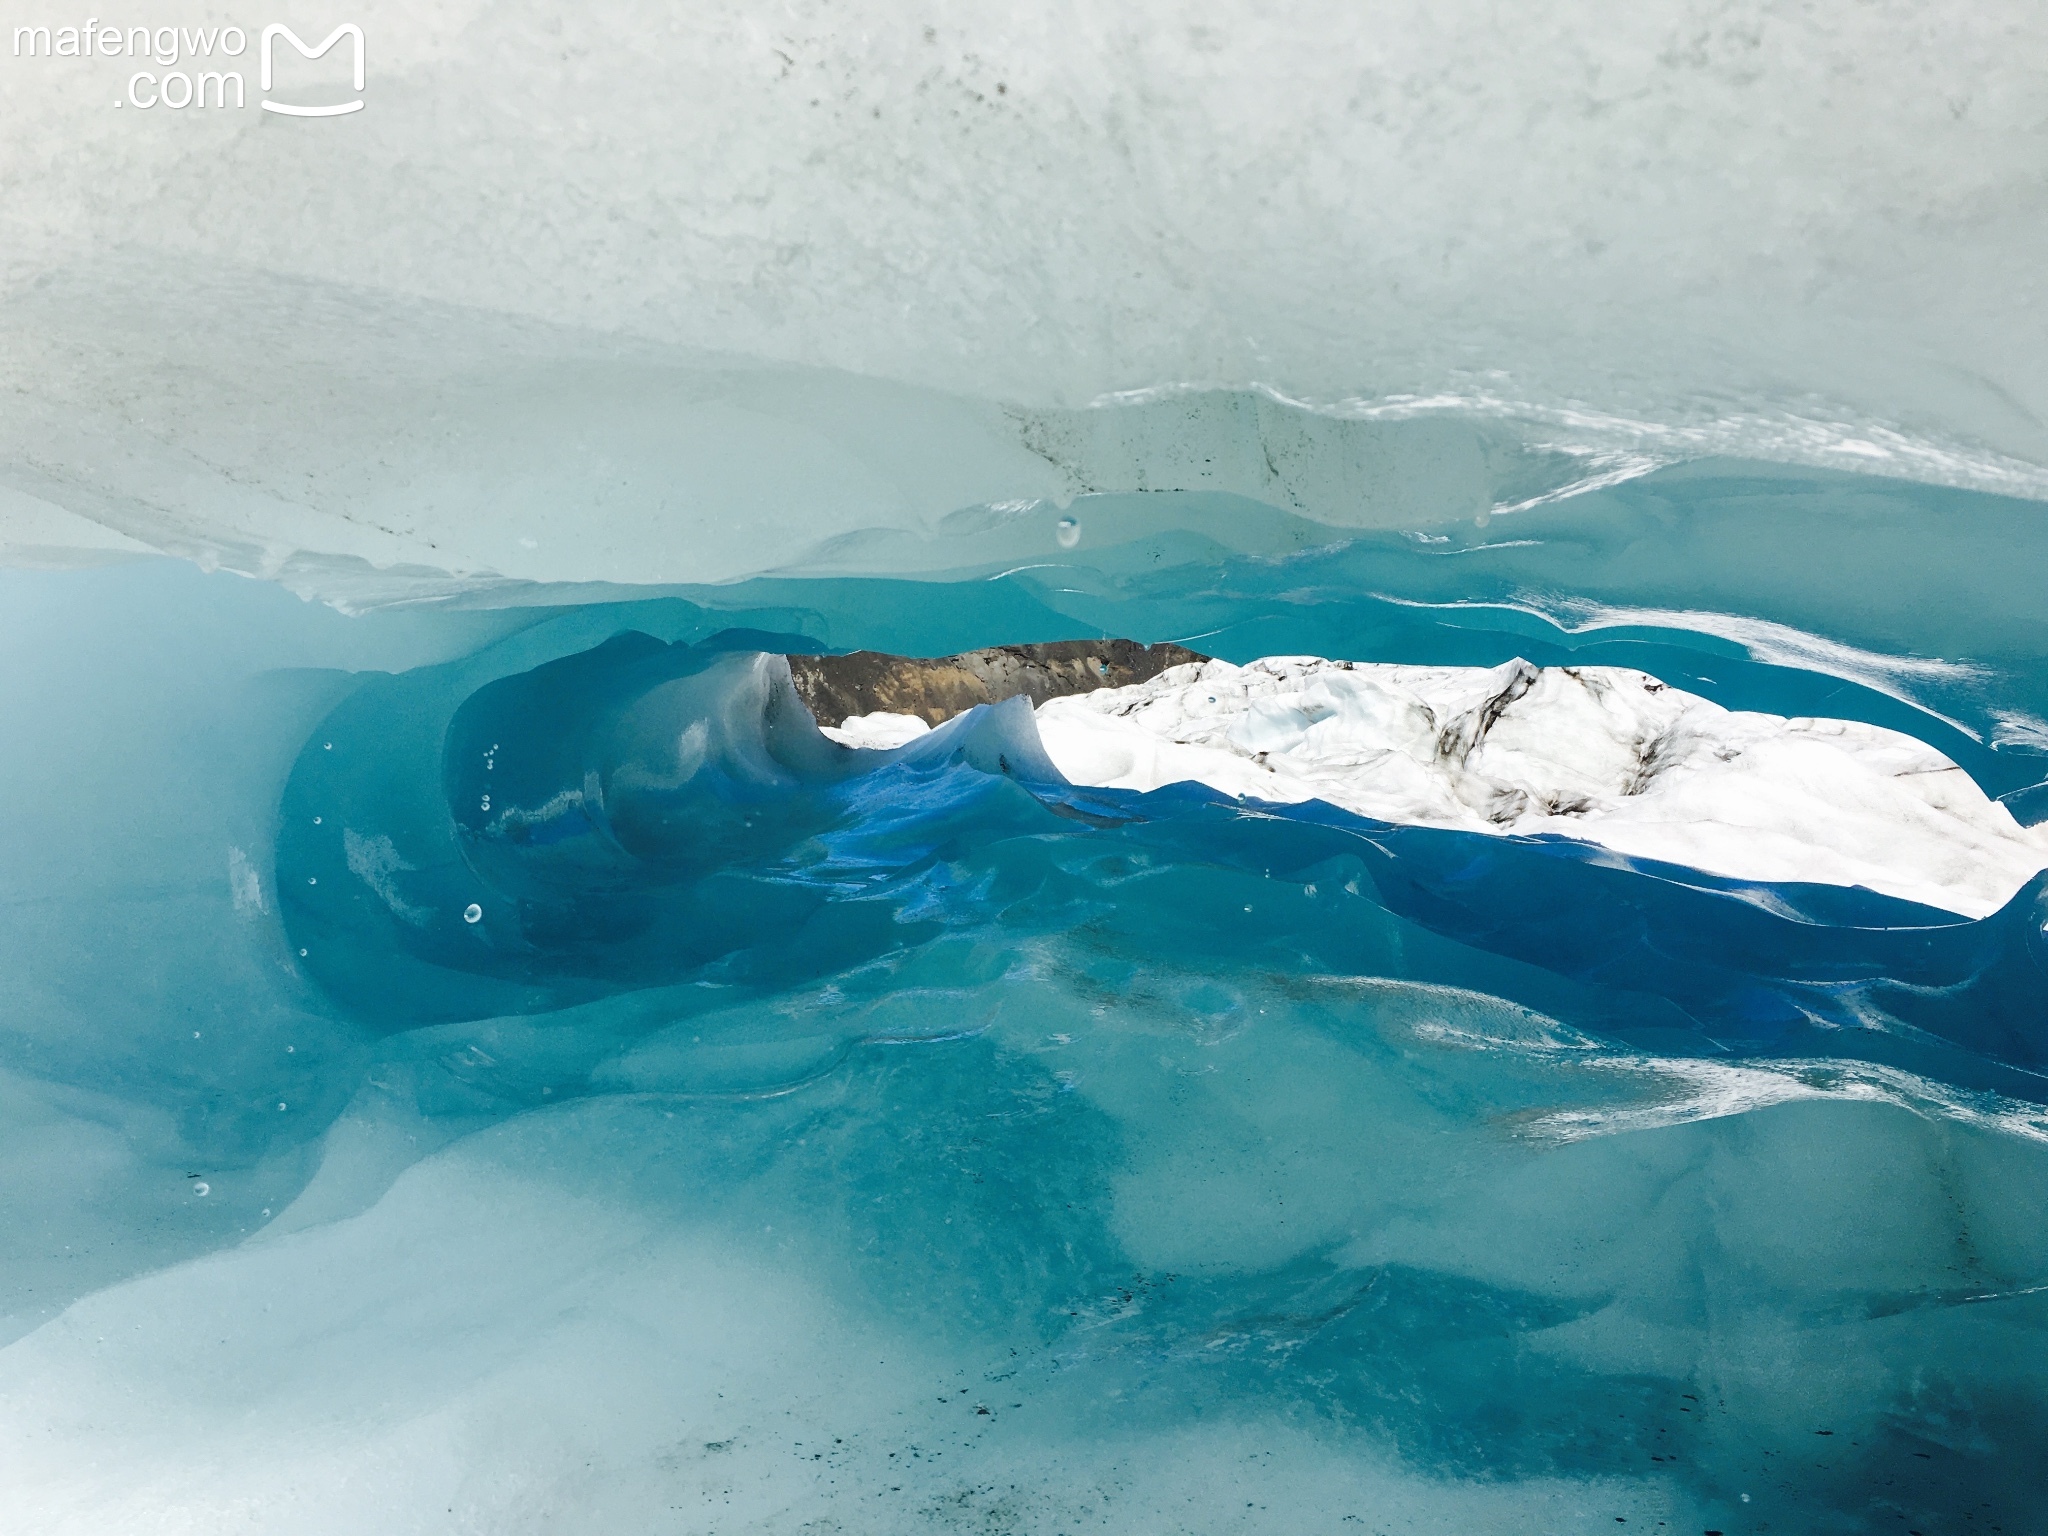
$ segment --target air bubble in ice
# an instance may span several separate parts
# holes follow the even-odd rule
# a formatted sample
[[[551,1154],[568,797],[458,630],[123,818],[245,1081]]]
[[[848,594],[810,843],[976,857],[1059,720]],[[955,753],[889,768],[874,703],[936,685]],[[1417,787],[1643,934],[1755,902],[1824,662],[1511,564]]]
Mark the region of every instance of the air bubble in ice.
[[[463,916],[465,922],[471,924],[479,923],[483,915],[482,908],[477,903],[471,903],[464,909]]]
[[[1070,517],[1060,518],[1056,525],[1056,540],[1061,549],[1074,549],[1080,540],[1080,525],[1077,519]]]

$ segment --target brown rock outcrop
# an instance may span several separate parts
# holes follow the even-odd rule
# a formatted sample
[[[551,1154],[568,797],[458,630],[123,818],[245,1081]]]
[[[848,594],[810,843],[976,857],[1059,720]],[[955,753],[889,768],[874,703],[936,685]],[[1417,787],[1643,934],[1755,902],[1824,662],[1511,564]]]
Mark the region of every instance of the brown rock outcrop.
[[[974,706],[1024,695],[1036,705],[1052,698],[1144,682],[1170,667],[1209,658],[1169,642],[1148,647],[1124,638],[993,647],[941,658],[911,658],[863,650],[840,656],[788,656],[795,689],[821,725],[836,726],[849,717],[877,712],[917,715],[933,726]]]

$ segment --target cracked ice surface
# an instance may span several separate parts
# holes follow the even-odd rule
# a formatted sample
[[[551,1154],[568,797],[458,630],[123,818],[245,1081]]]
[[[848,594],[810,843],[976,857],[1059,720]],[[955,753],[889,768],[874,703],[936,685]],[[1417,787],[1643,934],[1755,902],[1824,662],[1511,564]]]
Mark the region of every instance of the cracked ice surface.
[[[1807,881],[1858,886],[1979,917],[1997,909],[2048,862],[2048,829],[2023,827],[1940,752],[1905,734],[1858,722],[1732,711],[1632,670],[1604,667],[1431,668],[1286,657],[1177,667],[1146,683],[1050,701],[1037,708],[1037,727],[1054,762],[1075,783],[1145,790],[1190,779],[1250,799],[1292,803],[1314,797],[1376,819],[1480,831],[1579,838],[1634,855],[1760,882]]]

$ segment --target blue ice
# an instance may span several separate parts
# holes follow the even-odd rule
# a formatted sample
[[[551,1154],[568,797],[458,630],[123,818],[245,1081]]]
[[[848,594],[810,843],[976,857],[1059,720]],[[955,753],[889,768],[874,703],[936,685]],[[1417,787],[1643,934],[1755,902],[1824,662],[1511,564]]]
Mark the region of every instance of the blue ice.
[[[2048,779],[2041,533],[2034,507],[1961,492],[1724,464],[1668,472],[1447,535],[1308,538],[1282,513],[1225,497],[1098,497],[1046,509],[1042,557],[1016,562],[960,514],[957,562],[920,580],[790,576],[620,600],[567,587],[351,616],[166,560],[3,575],[2,1182],[0,1482],[27,1529],[946,1531],[2038,1530],[2048,1442],[2048,904],[2040,877],[1978,921],[1854,888],[1751,884],[1556,839],[1494,839],[1174,786],[1143,794],[1066,783],[1019,700],[973,710],[895,752],[854,752],[822,736],[789,685],[783,653],[870,648],[916,655],[1097,634],[1180,640],[1220,656],[1632,665],[1730,706],[1887,724],[1935,745],[2031,822]]]

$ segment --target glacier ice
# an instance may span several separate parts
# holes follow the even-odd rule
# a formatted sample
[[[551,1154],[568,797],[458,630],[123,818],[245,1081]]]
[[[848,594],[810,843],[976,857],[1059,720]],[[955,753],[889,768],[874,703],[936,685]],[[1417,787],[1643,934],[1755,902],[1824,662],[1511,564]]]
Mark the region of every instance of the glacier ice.
[[[1868,724],[1729,711],[1642,674],[1616,668],[1535,668],[1518,659],[1491,670],[1332,663],[1319,658],[1265,658],[1242,668],[1216,661],[1176,668],[1149,682],[1046,702],[1035,723],[1056,766],[1074,783],[1146,790],[1193,779],[1244,799],[1289,802],[1318,799],[1380,820],[1585,839],[1630,855],[1765,883],[1812,882],[1858,886],[1979,917],[1998,909],[2048,863],[2048,830],[2023,827],[1946,758],[1912,737]],[[886,728],[869,716],[860,734],[875,741]]]
[[[1072,551],[1024,512],[988,525],[1054,552],[919,577],[789,576],[640,596],[615,591],[337,610],[263,583],[152,559],[4,573],[1,784],[10,805],[5,880],[3,1497],[27,1529],[608,1529],[1067,1529],[1088,1521],[1210,1530],[1607,1528],[1942,1524],[1964,1508],[2026,1530],[2048,1428],[2039,1404],[2048,902],[2037,876],[1985,916],[1889,894],[1473,825],[1401,825],[1330,790],[1288,803],[1201,784],[1085,784],[1062,770],[1057,717],[1114,707],[1117,691],[983,707],[865,753],[884,720],[815,728],[779,657],[863,648],[937,656],[995,641],[1133,633],[1219,652],[1198,674],[1306,683],[1344,669],[1257,659],[1339,651],[1397,659],[1367,678],[1623,678],[1630,706],[1774,735],[1769,719],[1841,720],[1843,739],[1953,765],[1978,820],[2025,808],[2042,763],[1999,723],[2042,713],[2025,606],[1949,610],[1873,587],[1857,625],[1774,596],[1774,551],[1662,570],[1635,530],[1688,504],[1780,522],[1930,493],[1679,472],[1521,514],[1541,542],[1301,541],[1235,502],[1082,500]],[[1571,548],[1597,613],[1558,604],[1542,561]],[[1924,578],[1997,586],[2006,570],[1958,564]]]
[[[9,57],[0,157],[0,1531],[994,1533],[2044,1532],[2048,1381],[2048,455],[2039,5],[1667,0],[1642,8],[1269,2],[967,8],[884,0],[364,3],[368,109],[341,120],[114,110],[129,59]],[[1214,658],[1066,698],[812,716],[811,663],[1120,638]],[[79,24],[50,0],[16,0],[6,27]]]
[[[1935,22],[1912,5],[1826,0],[1798,9],[1671,0],[1626,15],[1570,4],[1506,16],[1485,5],[1151,4],[1104,14],[1062,3],[986,16],[909,0],[795,1],[770,15],[730,1],[620,0],[573,19],[527,0],[365,1],[372,108],[314,141],[261,112],[115,116],[126,59],[18,60],[0,133],[0,486],[38,506],[22,546],[71,552],[135,543],[285,577],[351,601],[503,581],[706,581],[789,567],[834,537],[873,528],[917,535],[960,507],[1096,491],[1207,490],[1245,495],[1338,525],[1431,528],[1706,455],[1773,461],[2031,496],[2048,488],[2041,336],[2024,321],[2041,237],[2039,7],[1993,0]],[[14,24],[77,25],[53,0],[22,0]]]
[[[1736,879],[1580,842],[1386,821],[1324,801],[1251,802],[1207,786],[1073,785],[1048,723],[1117,696],[979,709],[874,755],[812,728],[777,653],[995,640],[1048,575],[933,583],[831,578],[608,604],[335,612],[259,584],[147,562],[8,575],[8,798],[42,813],[10,830],[8,955],[8,1507],[33,1529],[98,1530],[154,1517],[170,1528],[598,1528],[684,1516],[719,1529],[1067,1528],[1080,1519],[1249,1531],[1362,1521],[1421,1530],[1856,1523],[1980,1508],[2024,1531],[2047,1429],[2038,1398],[2046,908],[2035,880],[1986,919],[1846,887]],[[1619,677],[1650,654],[1746,705],[1832,698],[1838,720],[1908,722],[1981,764],[2026,762],[1946,724],[2011,711],[2026,685],[1984,661],[1931,711],[1832,673],[1754,661],[1707,627],[1630,641],[1489,609],[1494,634],[1414,586],[1377,606],[1431,678],[1478,677],[1475,644]],[[1275,568],[1247,554],[1117,598],[1132,617],[1189,592]],[[1326,618],[1300,607],[1296,647]]]
[[[1033,727],[1059,775],[1077,785],[1144,791],[1196,782],[1240,800],[1273,803],[1325,802],[1376,820],[1528,836],[1559,836],[1765,884],[1802,881],[1857,886],[1978,917],[1997,910],[2048,863],[2048,830],[2023,825],[1949,760],[1912,736],[1855,721],[1798,719],[1726,710],[1635,671],[1604,667],[1534,668],[1520,658],[1495,668],[1433,668],[1278,656],[1240,666],[1214,660],[1176,665],[1150,680],[1048,699],[1037,704]],[[914,744],[933,729],[920,715],[872,711],[820,727],[833,742],[871,752]]]

